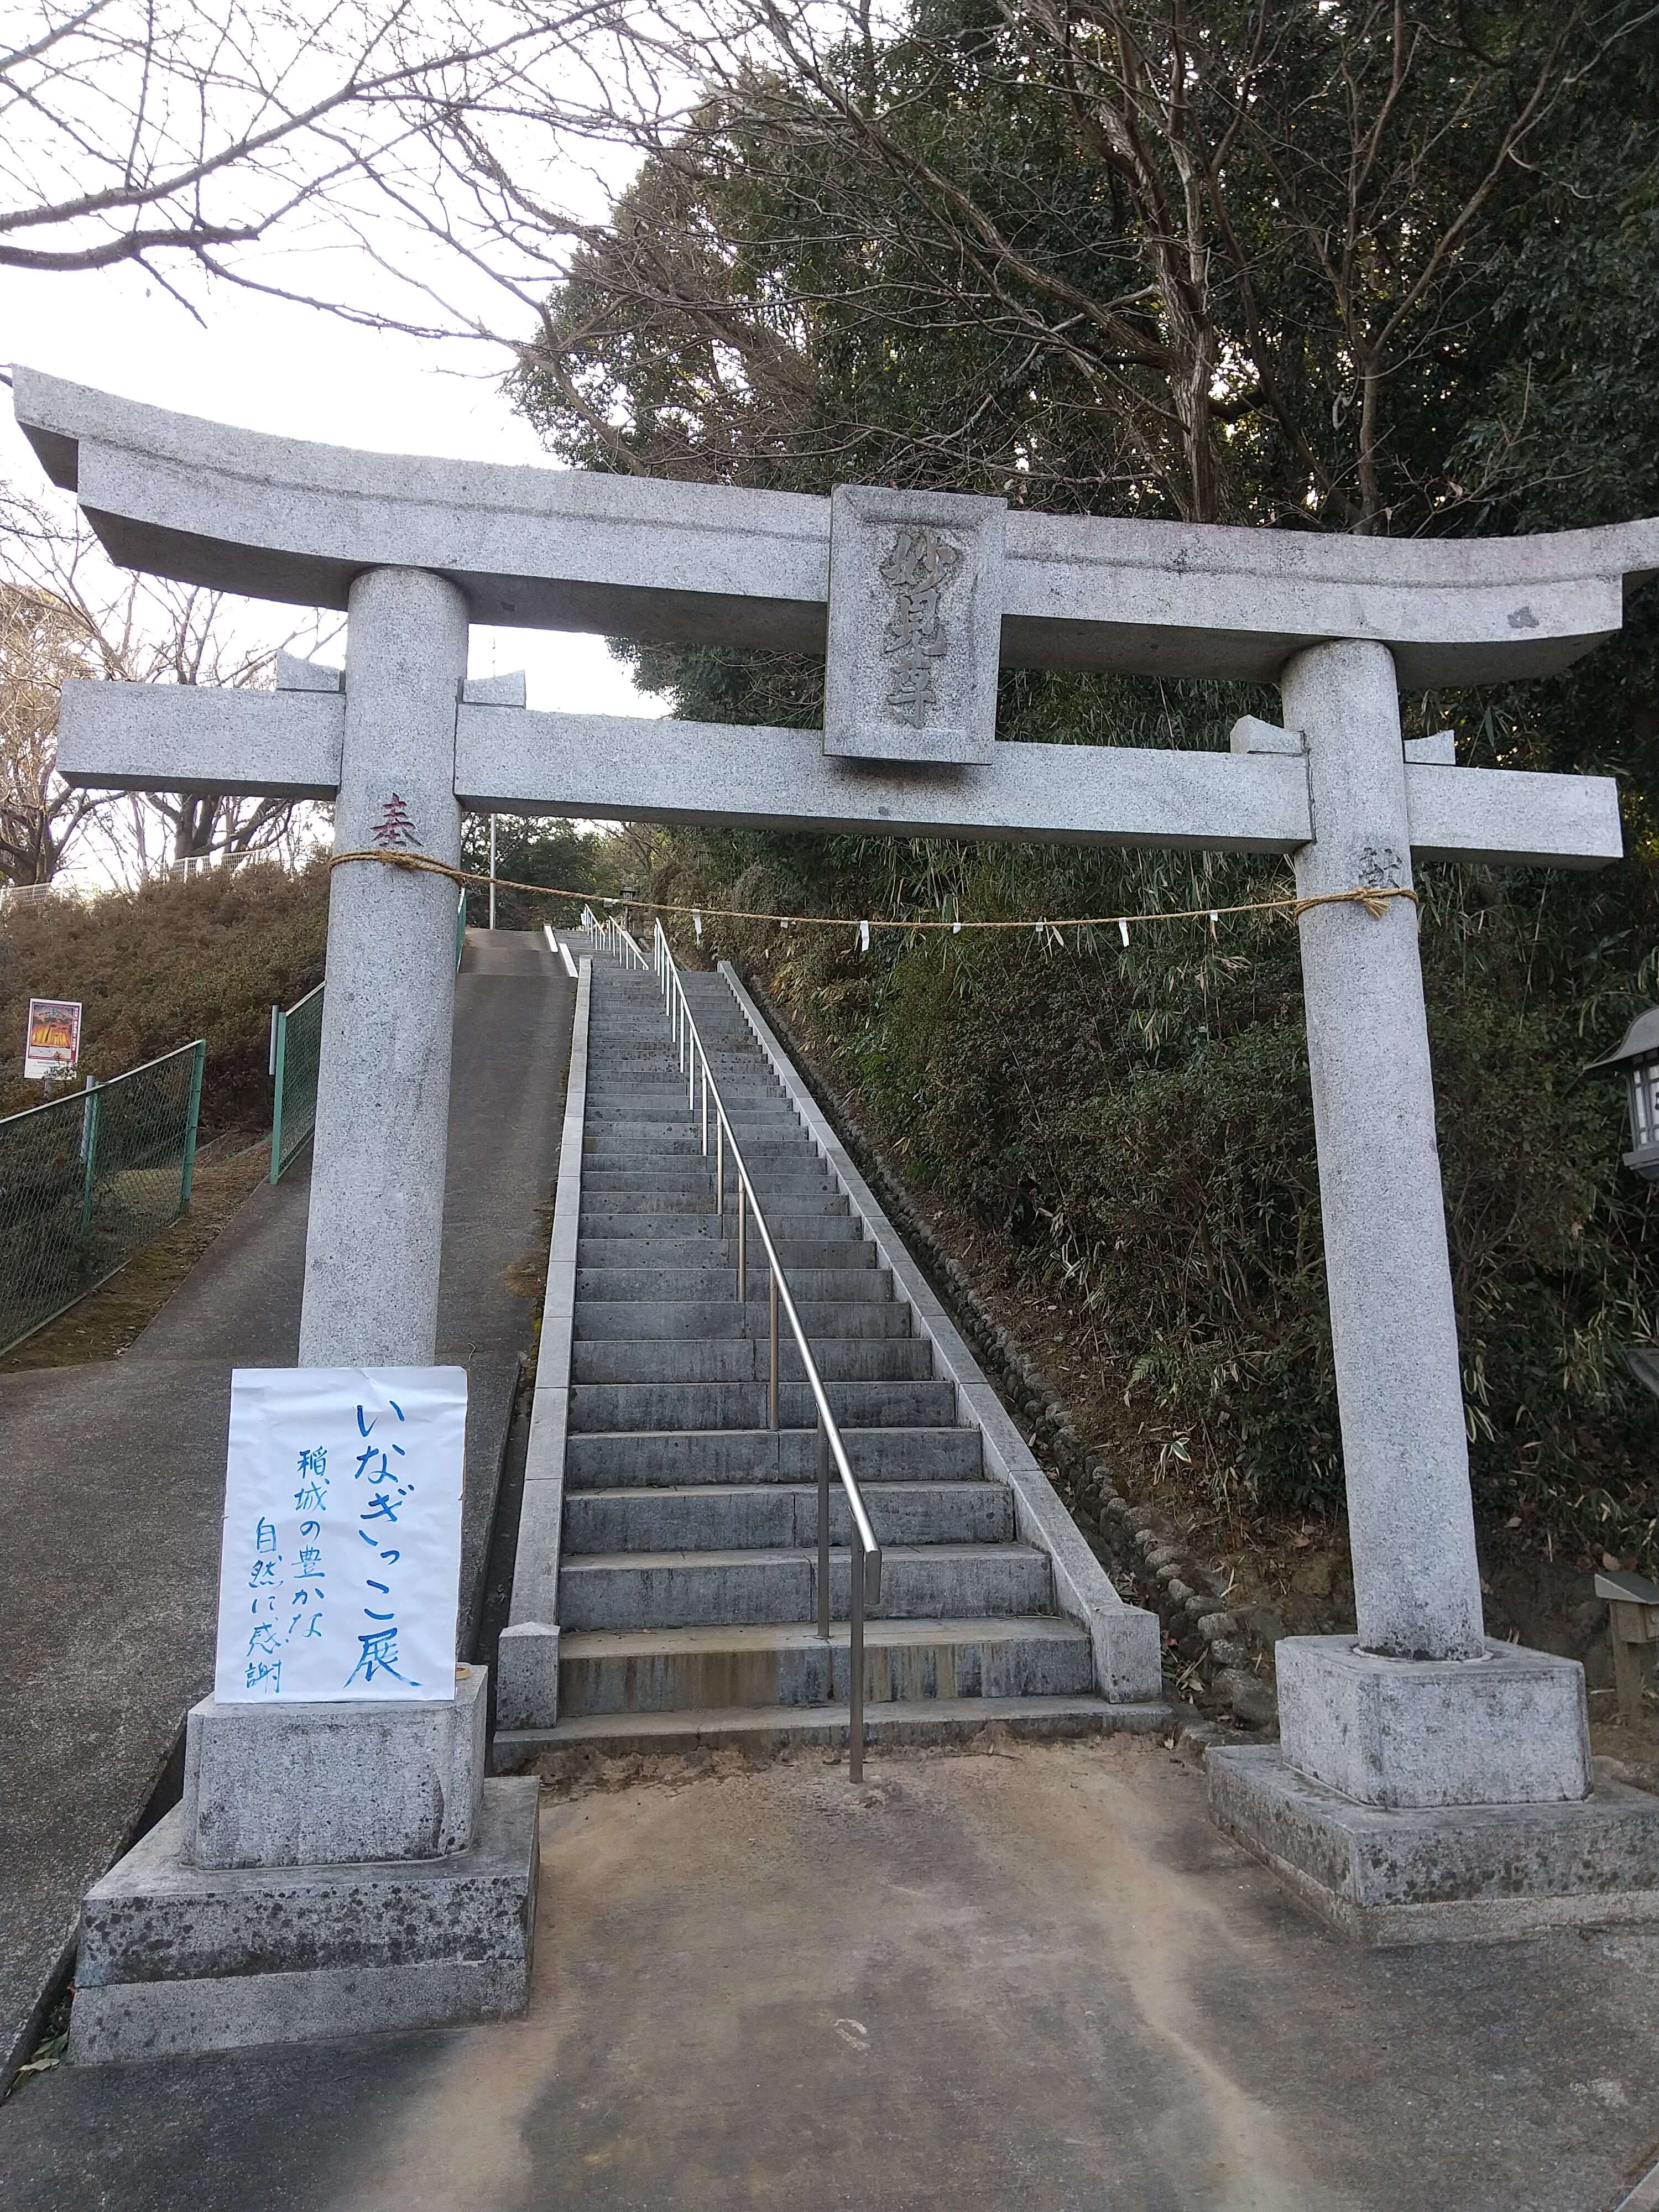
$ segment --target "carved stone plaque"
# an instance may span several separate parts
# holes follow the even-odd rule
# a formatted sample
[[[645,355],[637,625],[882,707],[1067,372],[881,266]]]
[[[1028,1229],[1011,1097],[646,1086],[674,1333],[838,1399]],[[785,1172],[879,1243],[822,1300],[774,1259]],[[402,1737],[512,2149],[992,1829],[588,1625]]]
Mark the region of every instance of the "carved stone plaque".
[[[993,755],[1003,592],[1005,501],[950,494],[842,486],[832,495],[824,753],[894,762],[988,765]]]

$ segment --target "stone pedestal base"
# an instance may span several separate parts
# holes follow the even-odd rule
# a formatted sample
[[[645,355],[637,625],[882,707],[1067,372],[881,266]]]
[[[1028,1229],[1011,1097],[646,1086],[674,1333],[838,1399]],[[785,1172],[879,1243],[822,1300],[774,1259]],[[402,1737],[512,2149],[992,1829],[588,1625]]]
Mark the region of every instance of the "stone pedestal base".
[[[187,1714],[183,1808],[185,1855],[203,1868],[311,1865],[443,1856],[466,1848],[479,1808],[486,1759],[487,1668],[458,1668],[453,1700],[299,1702],[259,1705],[204,1700]]]
[[[1592,1785],[1583,1670],[1577,1662],[1488,1639],[1485,1658],[1447,1662],[1395,1661],[1363,1651],[1352,1636],[1282,1638],[1275,1647],[1282,1753],[1291,1768],[1361,1804],[1396,1808],[1543,1803],[1585,1798]]]
[[[526,2000],[534,1930],[539,1784],[519,1779],[485,1781],[469,1845],[446,1856],[307,1866],[203,1868],[188,1860],[185,1808],[175,1808],[89,1893],[83,1903],[68,2054],[74,2063],[96,2063],[500,2019],[521,2012]]]
[[[1516,1937],[1563,1927],[1659,1923],[1659,1797],[1612,1784],[1577,1802],[1395,1808],[1360,1804],[1295,1771],[1278,1747],[1211,1749],[1206,1759],[1212,1816],[1219,1828],[1272,1869],[1322,1922],[1342,1936],[1376,1946]]]

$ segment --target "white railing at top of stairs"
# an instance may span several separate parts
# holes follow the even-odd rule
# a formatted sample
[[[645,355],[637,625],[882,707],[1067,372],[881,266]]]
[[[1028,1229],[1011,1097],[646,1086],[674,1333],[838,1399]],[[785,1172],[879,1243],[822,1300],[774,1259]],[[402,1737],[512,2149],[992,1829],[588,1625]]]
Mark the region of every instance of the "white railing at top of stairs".
[[[641,949],[623,925],[612,917],[599,921],[588,906],[583,906],[581,926],[592,937],[597,947],[606,951],[624,967],[647,969],[651,964]]]
[[[702,1151],[708,1157],[713,1106],[715,1164],[714,1212],[723,1218],[728,1152],[737,1180],[736,1296],[746,1303],[747,1217],[751,1211],[769,1269],[769,1364],[768,1397],[769,1428],[779,1430],[781,1308],[795,1341],[816,1407],[817,1499],[817,1635],[828,1645],[830,1634],[830,1473],[832,1465],[848,1503],[853,1537],[849,1563],[849,1778],[861,1780],[863,1765],[865,1623],[866,1606],[879,1603],[882,1554],[750,1170],[743,1158],[671,948],[659,921],[655,927],[654,963],[680,1069],[687,1082],[688,1108],[697,1112],[700,1086]],[[643,965],[639,947],[625,931],[618,933]]]

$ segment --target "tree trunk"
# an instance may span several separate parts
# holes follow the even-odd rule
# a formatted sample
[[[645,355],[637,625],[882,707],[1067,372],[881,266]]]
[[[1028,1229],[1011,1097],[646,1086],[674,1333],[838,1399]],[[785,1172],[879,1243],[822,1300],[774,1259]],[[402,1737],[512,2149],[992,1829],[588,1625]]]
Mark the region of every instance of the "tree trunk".
[[[1381,374],[1376,361],[1367,357],[1362,360],[1358,462],[1361,509],[1355,527],[1357,534],[1376,534],[1385,525],[1380,495],[1377,449],[1379,431]]]
[[[221,803],[217,795],[181,799],[175,819],[173,857],[176,863],[182,863],[187,873],[193,873],[206,862],[212,851]]]

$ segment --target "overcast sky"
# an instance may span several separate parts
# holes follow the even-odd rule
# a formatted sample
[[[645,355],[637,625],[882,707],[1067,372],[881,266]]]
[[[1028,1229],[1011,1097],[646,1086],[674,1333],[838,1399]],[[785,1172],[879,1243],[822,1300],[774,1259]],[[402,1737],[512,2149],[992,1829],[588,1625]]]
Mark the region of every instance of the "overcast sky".
[[[16,362],[142,401],[275,433],[393,452],[547,465],[548,456],[499,392],[505,351],[455,342],[421,342],[358,327],[222,284],[206,289],[172,269],[202,312],[202,323],[140,270],[118,270],[85,274],[40,276],[0,270],[0,362]],[[599,638],[476,628],[472,634],[472,672],[485,674],[526,668],[532,706],[589,711],[660,712],[661,702],[642,696]],[[50,489],[0,390],[0,471],[37,496]],[[364,298],[377,281],[371,264],[328,255],[327,279],[340,295]],[[294,610],[247,606],[247,625],[276,641],[294,629]]]

